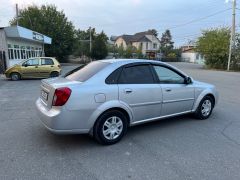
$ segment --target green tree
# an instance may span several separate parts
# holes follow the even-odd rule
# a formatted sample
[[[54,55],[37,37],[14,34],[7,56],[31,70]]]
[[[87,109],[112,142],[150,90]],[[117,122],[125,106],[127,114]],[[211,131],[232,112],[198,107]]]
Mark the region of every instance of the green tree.
[[[162,35],[160,42],[160,48],[161,52],[165,58],[166,57],[167,57],[169,53],[171,53],[173,49],[174,45],[174,42],[172,40],[172,36],[170,30],[166,30]]]
[[[205,30],[203,31],[201,37],[199,37],[196,43],[196,50],[200,53],[204,55],[205,59],[205,64],[209,67],[211,68],[226,69],[228,60],[229,48],[230,31],[229,28],[215,28],[217,29]]]
[[[46,35],[52,38],[52,45],[45,45],[45,50],[46,56],[53,56],[58,58],[62,62],[66,61],[66,57],[72,53],[74,41],[74,27],[71,21],[68,20],[63,11],[58,11],[55,5],[43,5],[40,7],[33,5],[23,9],[19,13],[20,17],[19,20],[19,25],[30,29]],[[16,25],[16,18],[10,21],[10,25]]]
[[[136,51],[136,55],[138,59],[142,59],[144,57],[142,53],[142,47],[140,46]]]
[[[92,50],[91,55],[92,58],[98,60],[100,59],[104,59],[108,54],[107,42],[108,38],[104,32],[103,31],[99,34],[95,36],[97,37],[94,38]]]
[[[122,43],[117,49],[118,55],[119,58],[123,58],[125,53],[124,48]]]
[[[133,53],[136,53],[137,51],[136,47],[132,46],[133,45],[128,45],[126,49],[124,54],[124,58],[133,58]]]
[[[232,66],[233,70],[240,70],[240,34],[236,34],[236,46],[235,46],[236,48],[234,54]]]
[[[149,29],[148,31],[152,32],[154,36],[156,36],[157,38],[158,34],[158,33],[156,29]]]
[[[90,46],[89,42],[90,36],[90,29],[86,30],[86,31],[78,29],[78,30],[75,31],[75,38],[73,50],[75,56],[80,56],[80,57],[84,55],[89,57],[91,56],[90,51]],[[96,35],[96,33],[95,28],[92,28],[91,31],[92,41],[94,42]]]

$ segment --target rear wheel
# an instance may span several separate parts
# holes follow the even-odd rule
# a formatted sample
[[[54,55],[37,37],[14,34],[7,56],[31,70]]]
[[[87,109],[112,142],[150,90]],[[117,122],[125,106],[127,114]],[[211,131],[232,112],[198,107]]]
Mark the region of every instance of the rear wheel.
[[[94,136],[96,140],[100,143],[105,145],[109,145],[114,144],[121,140],[127,130],[127,119],[125,115],[121,112],[116,110],[110,110],[112,111],[108,111],[102,115],[100,117],[97,121],[94,127]]]
[[[211,115],[214,105],[214,101],[212,97],[208,96],[207,96],[203,98],[200,103],[195,113],[195,117],[202,120],[206,119]]]
[[[11,73],[10,78],[11,76],[11,80],[16,81],[21,79],[21,77],[19,73]]]
[[[50,76],[51,78],[56,77],[60,76],[59,75],[59,73],[57,72],[51,72]]]

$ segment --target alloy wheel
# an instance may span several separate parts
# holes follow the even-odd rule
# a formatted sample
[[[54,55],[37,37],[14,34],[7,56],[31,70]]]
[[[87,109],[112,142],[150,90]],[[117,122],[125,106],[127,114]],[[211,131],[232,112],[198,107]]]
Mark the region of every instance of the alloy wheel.
[[[202,115],[206,117],[207,116],[210,114],[212,108],[212,104],[210,100],[208,99],[206,99],[202,104],[201,111]]]
[[[104,122],[102,130],[103,134],[104,137],[109,140],[113,140],[118,138],[121,134],[123,130],[123,124],[122,120],[118,117],[117,116],[113,116],[109,118]]]

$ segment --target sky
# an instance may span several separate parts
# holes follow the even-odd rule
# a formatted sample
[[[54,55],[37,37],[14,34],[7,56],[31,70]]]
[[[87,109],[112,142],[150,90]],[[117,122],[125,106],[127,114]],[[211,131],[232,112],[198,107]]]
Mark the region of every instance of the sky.
[[[63,10],[70,21],[72,21],[75,27],[84,30],[90,26],[96,28],[97,32],[104,31],[109,36],[114,35],[118,36],[124,34],[132,34],[150,29],[156,29],[160,36],[166,29],[170,29],[176,46],[180,46],[187,43],[190,40],[194,40],[200,35],[202,30],[217,27],[226,26],[230,26],[232,13],[231,9],[232,5],[231,0],[227,2],[224,0],[0,0],[0,27],[8,26],[10,21],[15,15],[15,5],[17,2],[20,9],[33,4],[37,5],[48,4],[53,4],[57,6],[58,10]],[[240,30],[240,4],[240,0],[237,0],[239,9],[237,11],[237,30]]]

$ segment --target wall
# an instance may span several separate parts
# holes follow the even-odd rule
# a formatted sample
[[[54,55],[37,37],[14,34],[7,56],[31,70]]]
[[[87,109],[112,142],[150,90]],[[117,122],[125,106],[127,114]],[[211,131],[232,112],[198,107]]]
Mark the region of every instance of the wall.
[[[150,43],[150,47],[148,44],[148,49],[151,49],[158,50],[160,47],[160,43],[158,39],[153,35],[146,35],[147,38],[153,42]],[[157,44],[157,47],[154,49],[153,46],[154,43]]]
[[[127,48],[127,44],[126,43],[123,39],[123,37],[122,39],[121,37],[117,39],[115,43],[115,46],[116,44],[119,48],[122,44],[123,46],[123,48],[126,49]]]
[[[181,57],[183,61],[194,63],[196,58],[196,53],[192,52],[185,52],[181,54]]]
[[[195,52],[185,52],[181,54],[182,61],[189,62],[193,63],[204,64],[204,57],[201,55]]]

